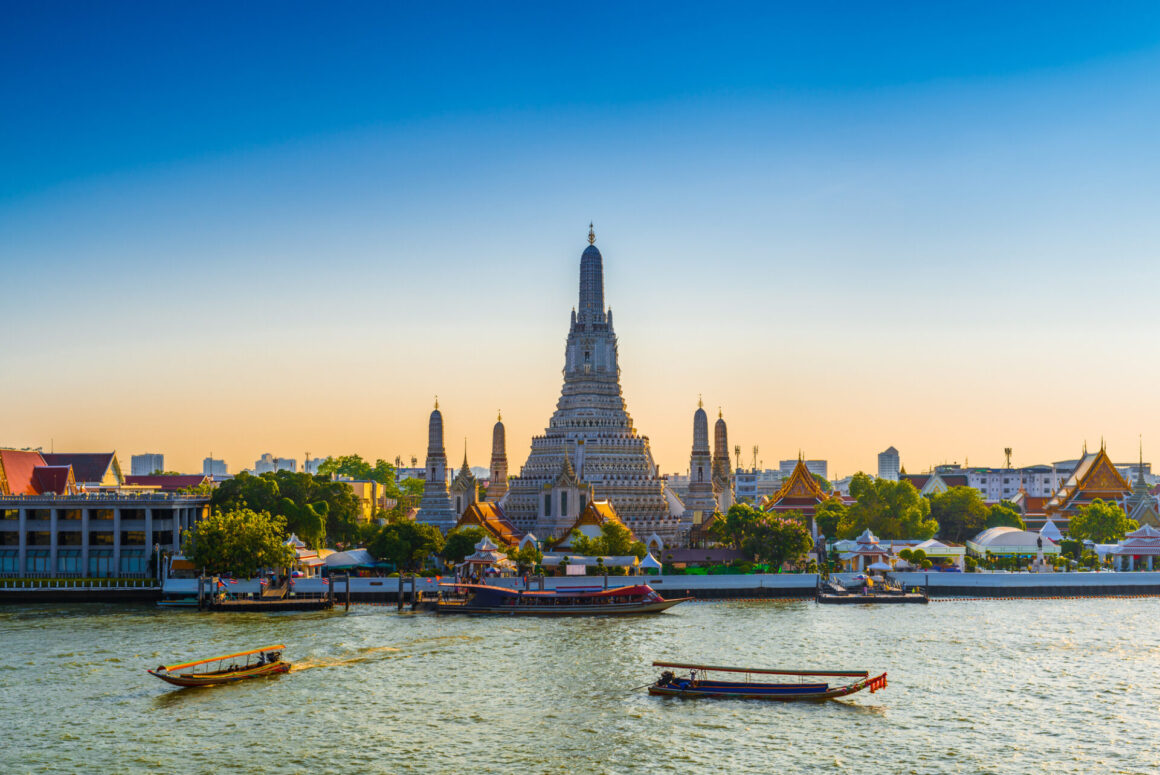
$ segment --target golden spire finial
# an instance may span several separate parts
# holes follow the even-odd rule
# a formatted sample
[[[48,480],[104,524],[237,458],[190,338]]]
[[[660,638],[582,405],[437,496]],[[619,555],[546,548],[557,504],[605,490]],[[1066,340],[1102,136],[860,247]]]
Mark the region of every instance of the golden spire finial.
[[[590,222],[590,228],[588,236],[588,241],[590,245],[594,245],[595,239],[594,226],[592,222]]]
[[[497,410],[497,422],[501,422],[502,420],[502,410]]]
[[[702,409],[703,409],[703,401],[702,394],[699,393],[698,403],[698,407]]]
[[[719,406],[719,419],[723,419],[723,415],[722,408],[723,407]]]
[[[437,411],[439,408],[439,404],[438,397],[439,396],[435,395],[434,400],[434,407]]]

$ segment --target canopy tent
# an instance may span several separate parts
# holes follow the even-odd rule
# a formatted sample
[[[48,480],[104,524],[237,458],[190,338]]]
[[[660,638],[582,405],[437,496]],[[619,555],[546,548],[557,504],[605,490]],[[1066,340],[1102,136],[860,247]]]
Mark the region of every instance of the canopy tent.
[[[656,570],[658,571],[662,569],[662,564],[654,557],[649,553],[646,557],[640,560],[639,565],[640,569],[652,570]]]
[[[642,561],[633,555],[621,556],[606,556],[602,557],[575,555],[560,553],[555,554],[545,554],[541,564],[545,566],[556,566],[566,558],[569,565],[595,566],[599,564],[598,560],[602,560],[605,567],[637,567]]]
[[[892,570],[891,566],[887,563],[882,561],[872,563],[867,568],[872,571],[888,571]]]
[[[327,568],[375,567],[378,561],[365,549],[353,549],[345,551],[332,553],[325,557],[324,563]]]
[[[974,538],[967,541],[967,549],[977,556],[985,556],[988,552],[993,555],[1018,556],[1036,556],[1040,551],[1044,554],[1060,554],[1060,549],[1057,544],[1039,534],[1010,527],[995,527],[984,531]]]

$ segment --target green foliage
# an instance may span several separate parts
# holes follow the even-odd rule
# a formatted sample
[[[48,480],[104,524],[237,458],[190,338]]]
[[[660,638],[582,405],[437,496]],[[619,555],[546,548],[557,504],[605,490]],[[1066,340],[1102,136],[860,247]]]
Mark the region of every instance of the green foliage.
[[[474,552],[474,547],[488,534],[483,528],[476,526],[465,526],[452,529],[447,535],[441,553],[444,560],[453,563],[461,563],[466,557]]]
[[[961,543],[983,531],[987,522],[989,511],[978,490],[965,486],[950,487],[946,492],[930,496],[930,516],[937,522],[939,539]]]
[[[978,567],[978,561],[973,557],[969,555],[965,557],[964,565],[967,572],[976,572]]]
[[[201,496],[212,496],[215,489],[215,484],[211,481],[203,481],[202,483],[190,487],[182,488],[177,491],[178,494]]]
[[[324,540],[349,544],[356,542],[359,537],[359,501],[349,486],[340,482],[333,482],[327,477],[281,470],[256,476],[244,472],[218,486],[212,493],[211,504],[214,510],[223,511],[241,508],[247,508],[284,517],[291,530],[314,548],[319,548]],[[321,533],[317,532],[317,520],[320,516],[324,523]]]
[[[938,529],[938,522],[930,517],[930,502],[919,494],[909,481],[894,481],[874,478],[860,472],[852,478],[850,491],[856,502],[849,507],[839,526],[839,534],[844,538],[855,538],[868,527],[877,537],[891,539],[927,539],[932,537]]]
[[[400,570],[416,570],[422,567],[429,556],[441,553],[445,543],[442,533],[432,525],[410,521],[403,521],[382,526],[368,545],[368,549],[372,555],[378,559],[392,562]]]
[[[1071,539],[1063,539],[1060,543],[1060,551],[1062,556],[1067,556],[1075,560],[1079,560],[1083,550],[1083,545],[1082,541]]]
[[[425,485],[424,481],[418,478],[408,477],[399,483],[400,490],[403,496],[410,499],[420,498],[423,493]]]
[[[714,521],[710,529],[718,541],[739,551],[752,526],[765,514],[761,511],[748,503],[738,503],[730,507],[726,513]]]
[[[921,549],[915,549],[911,551],[911,563],[925,567],[929,567],[922,564],[928,562],[927,556],[925,551]]]
[[[833,492],[833,486],[831,482],[817,473],[811,473],[811,475],[819,485],[823,492],[828,493]]]
[[[516,563],[517,567],[519,573],[528,573],[543,562],[543,553],[530,543],[522,548],[509,551],[508,555],[511,560]]]
[[[357,454],[337,457],[328,457],[318,468],[318,475],[334,477],[342,476],[357,480],[368,480],[375,481],[385,486],[389,498],[394,496],[392,492],[396,487],[396,470],[391,464],[381,459],[377,460],[373,466]]]
[[[1068,532],[1071,538],[1079,540],[1088,540],[1094,543],[1114,543],[1123,538],[1124,534],[1140,527],[1137,522],[1128,518],[1118,504],[1106,502],[1101,499],[1096,499],[1092,503],[1080,508],[1078,513],[1070,521]]]
[[[823,501],[816,507],[815,516],[815,522],[820,535],[824,536],[831,541],[836,540],[839,533],[839,527],[842,520],[846,515],[847,507],[841,499],[835,497]]]
[[[776,569],[788,561],[795,561],[807,554],[813,546],[813,540],[809,530],[802,521],[791,516],[774,516],[765,513],[761,518],[751,525],[743,543],[744,551],[754,558],[764,560]]]
[[[912,550],[908,548],[904,548],[898,552],[900,558],[908,563],[913,563],[913,554]]]
[[[609,521],[601,524],[601,536],[594,538],[588,538],[575,529],[571,535],[571,545],[576,554],[584,556],[623,556],[634,555],[641,559],[647,554],[647,550],[643,543],[634,540],[631,531],[622,524]]]
[[[285,520],[282,516],[256,512],[247,508],[214,511],[187,533],[183,548],[188,558],[199,568],[204,568],[210,574],[230,574],[242,578],[251,578],[264,568],[284,568],[292,566],[297,559],[293,549],[285,544]]]
[[[1020,508],[1009,501],[1004,500],[990,507],[986,522],[986,528],[1001,527],[1012,527],[1022,530],[1026,529]]]

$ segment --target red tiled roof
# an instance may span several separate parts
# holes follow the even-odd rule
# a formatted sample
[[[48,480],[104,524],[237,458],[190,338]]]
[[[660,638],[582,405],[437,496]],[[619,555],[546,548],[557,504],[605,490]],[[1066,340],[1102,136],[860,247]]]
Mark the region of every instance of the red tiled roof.
[[[3,494],[18,495],[32,495],[39,494],[33,477],[35,468],[45,466],[45,461],[40,452],[5,449],[0,449],[0,482],[7,482],[3,489]]]
[[[43,455],[45,462],[49,465],[72,465],[76,482],[99,482],[103,480],[115,456],[115,452],[108,453],[52,453]]]
[[[125,484],[134,486],[157,487],[166,492],[180,490],[200,485],[210,479],[203,475],[190,475],[172,474],[170,475],[130,475],[125,477]]]
[[[900,477],[901,480],[908,481],[918,490],[922,489],[930,478],[930,474],[917,474],[913,475],[909,474],[905,474]]]
[[[51,493],[56,494],[66,494],[69,490],[69,483],[71,470],[71,466],[38,466],[33,469],[32,479],[39,494]]]
[[[961,486],[968,486],[969,481],[967,475],[958,474],[954,475],[942,475],[941,477],[948,487]]]

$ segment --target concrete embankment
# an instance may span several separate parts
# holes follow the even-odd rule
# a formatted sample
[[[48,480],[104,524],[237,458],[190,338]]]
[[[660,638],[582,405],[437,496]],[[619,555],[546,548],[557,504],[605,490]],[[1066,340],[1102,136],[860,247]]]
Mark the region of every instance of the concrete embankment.
[[[926,588],[931,598],[1078,597],[1112,597],[1160,595],[1160,572],[1108,573],[900,573],[891,575],[905,586]],[[813,599],[818,577],[813,574],[753,574],[749,575],[718,575],[612,576],[548,577],[543,580],[544,589],[596,589],[648,583],[666,597],[692,597],[698,599]],[[162,596],[160,590],[147,588],[115,589],[48,588],[44,589],[0,589],[0,603],[25,604],[75,602],[154,602]],[[398,578],[353,577],[350,581],[350,600],[356,603],[393,603],[397,600]],[[164,590],[165,597],[197,596],[196,579],[167,579]],[[294,586],[295,594],[312,597],[331,594],[330,587],[320,579],[297,579]],[[435,598],[448,579],[417,578],[413,588],[427,600]],[[243,581],[230,585],[230,593],[242,595],[259,592],[257,581]],[[340,578],[333,581],[335,604],[341,608],[346,598],[346,581]],[[524,588],[524,578],[489,579],[487,583],[514,588]],[[411,600],[411,582],[407,579],[403,599]],[[839,581],[853,583],[850,574],[836,576]],[[539,589],[539,579],[531,579],[529,587]]]

